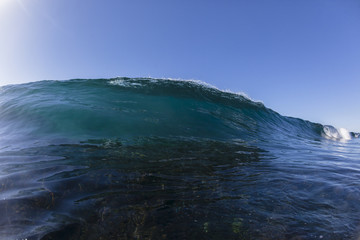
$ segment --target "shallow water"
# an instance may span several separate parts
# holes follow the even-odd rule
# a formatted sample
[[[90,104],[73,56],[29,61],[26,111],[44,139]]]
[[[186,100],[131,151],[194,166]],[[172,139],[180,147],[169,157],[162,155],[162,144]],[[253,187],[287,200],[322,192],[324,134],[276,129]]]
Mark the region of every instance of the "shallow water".
[[[4,87],[0,97],[0,131],[2,135],[0,151],[0,210],[0,239],[288,239],[358,239],[360,235],[360,143],[358,138],[347,140],[326,135],[323,126],[298,119],[284,117],[241,96],[206,87],[198,83],[148,79],[113,79],[109,80],[75,80],[64,82],[49,81]]]

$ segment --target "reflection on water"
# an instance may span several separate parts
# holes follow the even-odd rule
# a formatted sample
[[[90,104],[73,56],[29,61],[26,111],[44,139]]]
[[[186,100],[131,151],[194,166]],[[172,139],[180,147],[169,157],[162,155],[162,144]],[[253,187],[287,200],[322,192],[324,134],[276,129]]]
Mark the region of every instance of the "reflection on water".
[[[265,143],[262,148],[248,145],[242,142],[227,142],[193,139],[143,138],[133,142],[109,141],[90,141],[80,144],[54,145],[46,147],[32,148],[14,152],[2,152],[0,158],[0,206],[2,213],[0,220],[0,239],[221,239],[355,239],[360,219],[359,164],[356,160],[359,152],[358,143],[316,142],[302,144],[302,148],[283,147],[275,148],[276,143],[271,142],[272,150]]]

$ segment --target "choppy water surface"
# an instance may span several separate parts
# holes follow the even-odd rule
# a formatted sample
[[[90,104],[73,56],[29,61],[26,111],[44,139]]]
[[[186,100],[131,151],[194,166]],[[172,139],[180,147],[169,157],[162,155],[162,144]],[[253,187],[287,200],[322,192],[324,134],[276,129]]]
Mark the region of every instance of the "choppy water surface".
[[[167,80],[118,78],[114,79],[55,81],[47,81],[3,87],[0,91],[0,231],[0,239],[291,239],[358,239],[360,235],[360,143],[357,134],[293,118],[284,117],[258,103],[253,102],[239,95],[223,92],[199,83]]]

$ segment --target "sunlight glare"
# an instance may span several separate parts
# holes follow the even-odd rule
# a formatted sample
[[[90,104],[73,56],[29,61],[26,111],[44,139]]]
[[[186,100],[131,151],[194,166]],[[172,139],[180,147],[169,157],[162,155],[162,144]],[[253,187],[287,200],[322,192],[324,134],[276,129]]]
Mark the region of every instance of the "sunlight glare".
[[[7,6],[12,0],[0,0],[0,9],[1,9]]]

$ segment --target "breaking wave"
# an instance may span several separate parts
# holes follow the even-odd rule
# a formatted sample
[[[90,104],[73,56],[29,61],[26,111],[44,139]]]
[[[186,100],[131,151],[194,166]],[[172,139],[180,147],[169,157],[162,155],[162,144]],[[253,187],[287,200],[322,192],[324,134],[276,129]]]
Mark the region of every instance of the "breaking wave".
[[[118,138],[122,139],[143,136],[154,136],[201,137],[221,139],[240,139],[244,140],[267,139],[273,136],[289,135],[294,137],[311,138],[324,136],[333,139],[348,139],[355,134],[342,129],[338,130],[330,126],[325,126],[300,119],[285,117],[266,107],[261,103],[252,101],[243,95],[222,91],[201,82],[158,79],[139,79],[118,78],[110,79],[85,80],[81,79],[66,81],[44,81],[18,85],[6,86],[1,88],[0,104],[0,132],[2,136],[3,145],[10,146],[27,146],[34,143],[32,139],[37,138],[36,143],[58,141],[74,141],[98,138]]]

